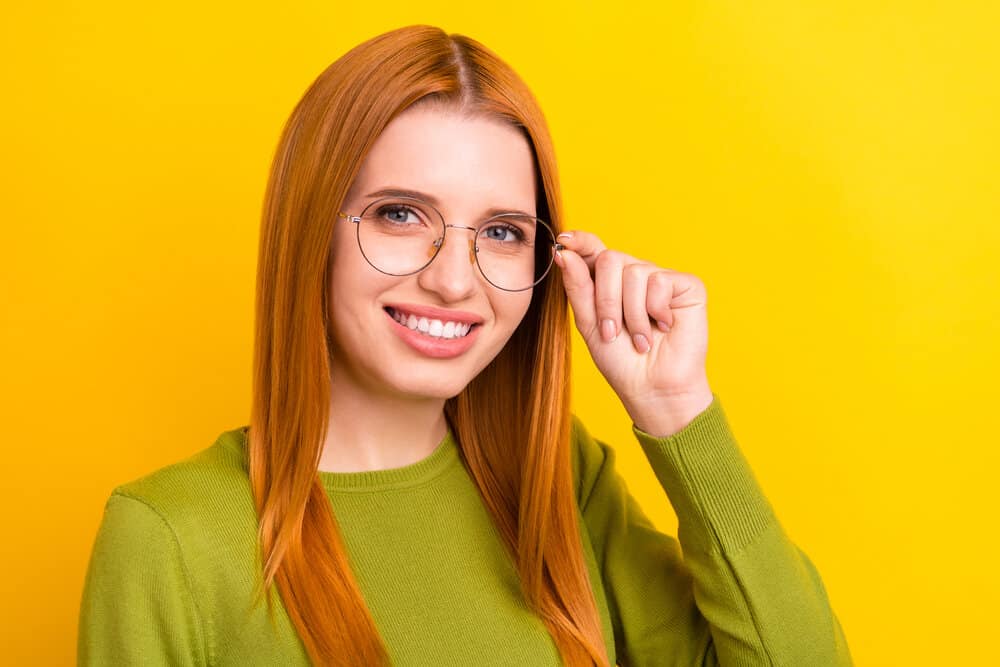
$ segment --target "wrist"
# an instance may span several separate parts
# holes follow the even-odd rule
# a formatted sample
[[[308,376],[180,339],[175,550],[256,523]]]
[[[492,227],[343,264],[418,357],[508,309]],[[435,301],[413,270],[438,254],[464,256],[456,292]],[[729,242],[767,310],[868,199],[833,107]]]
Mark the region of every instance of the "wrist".
[[[659,438],[670,437],[681,431],[710,406],[714,400],[714,396],[707,384],[689,392],[677,393],[662,397],[651,397],[626,408],[636,428],[648,434]]]

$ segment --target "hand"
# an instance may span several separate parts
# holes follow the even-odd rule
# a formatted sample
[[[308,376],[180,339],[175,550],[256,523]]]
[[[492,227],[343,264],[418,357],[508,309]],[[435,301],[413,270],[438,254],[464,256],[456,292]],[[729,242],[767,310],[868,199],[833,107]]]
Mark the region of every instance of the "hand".
[[[575,230],[569,236],[559,235],[557,241],[566,247],[555,256],[576,324],[598,368],[622,401],[636,427],[652,435],[663,437],[676,433],[711,404],[713,397],[706,375],[707,333],[706,291],[702,281],[695,276],[660,267],[618,251],[610,250],[592,233]]]

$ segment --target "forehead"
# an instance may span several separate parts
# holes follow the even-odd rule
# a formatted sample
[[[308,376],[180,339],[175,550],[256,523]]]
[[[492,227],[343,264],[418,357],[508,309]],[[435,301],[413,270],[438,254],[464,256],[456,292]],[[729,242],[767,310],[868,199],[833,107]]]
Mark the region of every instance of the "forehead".
[[[443,209],[473,213],[479,209],[495,206],[534,210],[536,192],[534,162],[530,144],[522,132],[511,124],[491,117],[462,115],[455,111],[432,107],[417,106],[409,109],[393,119],[378,138],[364,162],[348,197],[361,202],[367,193],[387,187],[398,187],[426,192],[440,200]]]

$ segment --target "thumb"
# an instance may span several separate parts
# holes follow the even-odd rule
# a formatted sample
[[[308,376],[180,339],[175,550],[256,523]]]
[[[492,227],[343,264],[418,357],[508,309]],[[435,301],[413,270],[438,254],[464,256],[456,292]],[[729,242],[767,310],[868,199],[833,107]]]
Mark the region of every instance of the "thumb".
[[[556,261],[562,270],[562,280],[569,301],[572,308],[576,325],[585,339],[596,325],[596,310],[594,300],[594,285],[588,265],[576,252],[565,248],[557,252]]]

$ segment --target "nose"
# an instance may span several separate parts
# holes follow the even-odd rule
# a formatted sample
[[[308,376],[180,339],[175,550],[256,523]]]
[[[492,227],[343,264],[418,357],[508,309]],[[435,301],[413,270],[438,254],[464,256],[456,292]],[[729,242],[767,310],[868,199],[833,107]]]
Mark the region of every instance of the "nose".
[[[478,287],[479,273],[475,258],[474,245],[476,234],[476,229],[459,225],[448,225],[442,244],[432,262],[418,274],[418,283],[426,290],[438,293],[445,300],[451,302],[460,301],[470,296]]]

